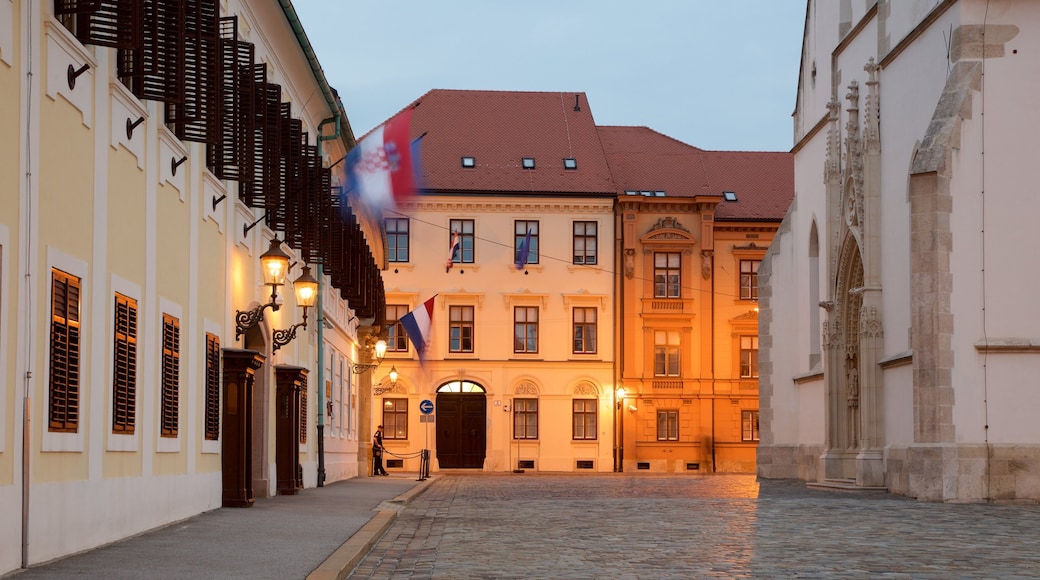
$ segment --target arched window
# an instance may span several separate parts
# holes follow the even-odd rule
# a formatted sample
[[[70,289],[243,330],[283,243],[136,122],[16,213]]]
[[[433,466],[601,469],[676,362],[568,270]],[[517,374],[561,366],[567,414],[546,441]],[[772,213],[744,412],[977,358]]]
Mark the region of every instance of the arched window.
[[[442,385],[437,390],[438,393],[486,393],[485,389],[480,385],[469,381],[453,381]]]
[[[821,328],[819,307],[820,297],[819,268],[819,244],[817,226],[814,220],[812,224],[809,236],[809,249],[808,290],[809,302],[808,306],[809,316],[809,342],[810,346],[809,359],[809,369],[815,368],[821,362]]]

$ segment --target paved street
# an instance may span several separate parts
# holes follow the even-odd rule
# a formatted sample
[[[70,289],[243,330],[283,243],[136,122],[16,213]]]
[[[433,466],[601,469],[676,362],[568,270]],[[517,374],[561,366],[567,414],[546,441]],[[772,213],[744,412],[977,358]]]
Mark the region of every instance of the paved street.
[[[548,475],[530,474],[438,475],[426,491],[413,499],[354,571],[350,578],[829,578],[1040,578],[1040,505],[980,505],[923,503],[891,495],[812,490],[797,482],[757,481],[751,475],[654,475],[648,474]]]

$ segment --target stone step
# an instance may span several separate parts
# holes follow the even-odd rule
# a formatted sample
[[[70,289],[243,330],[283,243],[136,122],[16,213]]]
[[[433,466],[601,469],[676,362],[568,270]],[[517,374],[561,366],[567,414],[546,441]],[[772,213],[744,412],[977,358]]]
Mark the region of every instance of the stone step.
[[[817,489],[822,489],[840,491],[887,493],[888,491],[887,487],[881,486],[860,486],[856,485],[855,479],[826,479],[822,481],[810,482],[806,483],[807,487]]]

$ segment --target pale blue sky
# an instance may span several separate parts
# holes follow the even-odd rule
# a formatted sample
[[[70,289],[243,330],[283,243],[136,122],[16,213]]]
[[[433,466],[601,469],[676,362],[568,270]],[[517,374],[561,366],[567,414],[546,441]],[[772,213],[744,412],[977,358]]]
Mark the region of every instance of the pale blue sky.
[[[457,89],[586,92],[598,125],[646,126],[696,147],[714,150],[788,151],[792,145],[792,122],[806,0],[430,0],[292,0],[330,84],[339,92],[356,136],[361,136],[431,89]]]

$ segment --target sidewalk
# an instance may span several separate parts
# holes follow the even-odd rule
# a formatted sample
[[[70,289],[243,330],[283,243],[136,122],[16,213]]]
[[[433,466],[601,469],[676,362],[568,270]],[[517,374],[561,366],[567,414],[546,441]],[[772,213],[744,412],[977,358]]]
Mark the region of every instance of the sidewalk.
[[[361,477],[332,483],[320,488],[306,488],[297,495],[257,499],[252,508],[222,508],[122,541],[11,574],[19,580],[74,577],[116,579],[148,578],[165,579],[232,578],[257,578],[323,580],[344,577],[397,517],[397,511],[423,491],[434,479],[419,482],[415,473],[396,473],[386,477]]]

